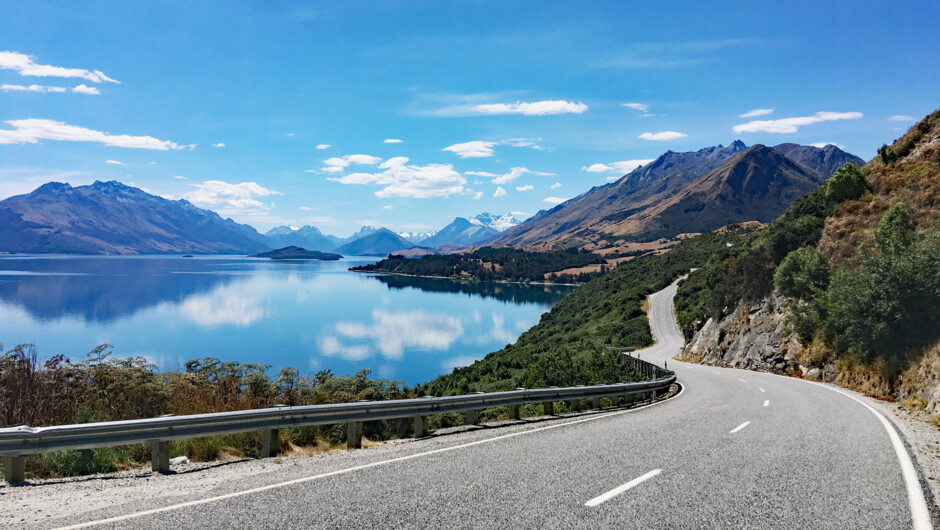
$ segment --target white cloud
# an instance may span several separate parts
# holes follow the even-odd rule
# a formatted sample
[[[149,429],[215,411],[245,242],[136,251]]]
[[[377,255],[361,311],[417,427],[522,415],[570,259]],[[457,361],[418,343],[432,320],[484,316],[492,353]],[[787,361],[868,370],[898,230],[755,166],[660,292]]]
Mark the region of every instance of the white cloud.
[[[223,148],[227,146],[224,143],[220,142],[218,143],[212,144],[212,147],[219,148]]]
[[[894,115],[887,118],[891,121],[899,122],[903,122],[916,121],[916,118],[906,115]]]
[[[525,185],[523,186],[518,186],[517,185],[516,190],[520,192],[529,191],[534,189],[534,185]]]
[[[556,182],[550,186],[550,189],[557,189],[563,186],[562,185],[560,182]]]
[[[546,172],[537,172],[534,171],[530,172],[534,175],[541,176],[557,176],[557,174],[556,173]]]
[[[375,165],[382,161],[381,158],[369,155],[358,154],[348,155],[340,157],[334,157],[324,160],[325,167],[321,168],[321,171],[329,173],[339,173],[343,171],[352,164],[363,165]],[[313,172],[311,169],[307,171]]]
[[[507,192],[506,191],[505,189],[501,187],[497,187],[493,195],[494,198],[497,198],[505,196]]]
[[[538,143],[542,138],[535,139],[521,138],[512,138],[500,142],[501,145],[508,145],[514,147],[527,147],[538,150],[545,150],[545,148]]]
[[[635,159],[633,160],[628,160],[613,162],[609,164],[595,163],[590,166],[582,167],[583,171],[599,173],[615,171],[622,174],[627,173],[639,167],[654,161],[654,159]]]
[[[441,151],[449,151],[454,153],[459,157],[463,159],[470,158],[477,158],[490,157],[494,155],[493,147],[497,142],[479,141],[469,141],[471,142],[459,143],[446,147]]]
[[[301,206],[298,208],[302,211],[311,211],[314,209],[309,207],[303,206]]]
[[[863,117],[863,113],[857,112],[838,113],[836,112],[818,112],[812,116],[786,118],[774,120],[758,120],[734,126],[732,130],[736,133],[751,132],[784,133],[793,133],[797,132],[799,127],[805,125],[828,121],[858,119]]]
[[[538,116],[564,114],[572,113],[575,114],[580,114],[588,110],[588,106],[580,102],[571,102],[563,100],[542,100],[544,101],[505,103],[497,103],[474,105],[469,108],[470,112],[489,115],[516,114],[530,116]]]
[[[445,371],[450,371],[455,368],[459,368],[471,365],[477,360],[475,357],[467,355],[461,355],[442,361],[440,365]]]
[[[332,146],[329,144],[320,144],[316,146],[316,149],[321,150],[325,150]]]
[[[819,148],[823,148],[829,145],[832,145],[841,149],[844,149],[844,145],[835,143],[833,142],[819,142],[815,143],[812,143],[808,145]]]
[[[551,204],[560,204],[570,199],[557,197],[551,196],[553,197],[547,197],[542,201]]]
[[[346,360],[357,361],[364,360],[370,356],[370,349],[365,345],[343,345],[336,336],[324,336],[317,339],[318,346],[322,354],[328,356],[336,356]]]
[[[630,103],[624,103],[620,106],[647,113],[649,109],[649,106],[645,104],[633,102],[628,102]]]
[[[246,182],[235,184],[214,180],[210,180],[202,183],[191,185],[197,189],[182,195],[182,197],[197,206],[208,208],[219,208],[230,211],[247,210],[262,210],[269,209],[269,205],[256,199],[276,195],[282,195],[282,193],[265,188],[254,182]]]
[[[184,180],[187,178],[185,176],[177,175],[172,177],[173,179]]]
[[[393,205],[386,205],[382,207],[382,208],[386,210],[391,210],[393,209]]]
[[[394,144],[401,143],[404,141],[400,139],[388,138],[383,141],[383,143],[390,144]]]
[[[105,163],[110,164],[123,166],[127,165],[122,162],[115,160],[106,160]]]
[[[450,164],[429,164],[425,166],[408,165],[409,158],[404,157],[395,157],[385,161],[378,168],[386,170],[379,173],[353,173],[340,177],[328,177],[329,180],[345,184],[376,185],[385,187],[374,193],[380,198],[402,197],[421,198],[444,197],[463,192],[466,181]]]
[[[265,310],[259,303],[259,299],[242,293],[243,286],[237,286],[227,285],[208,294],[193,295],[185,299],[180,306],[181,313],[198,325],[204,327],[215,327],[221,325],[247,326],[265,317]]]
[[[81,94],[90,95],[100,95],[99,89],[95,87],[90,87],[84,84],[79,85],[72,88],[72,92]]]
[[[746,118],[757,117],[767,115],[772,113],[774,109],[754,109],[740,115],[738,116],[742,118]]]
[[[499,176],[499,175],[490,172],[480,171],[468,171],[464,174],[469,175],[487,177],[493,178]]]
[[[120,83],[108,77],[102,72],[98,70],[90,70],[74,68],[68,68],[37,64],[31,56],[11,51],[0,51],[0,69],[14,70],[22,76],[47,77],[80,78],[96,83],[107,82]]]
[[[673,131],[663,131],[654,133],[644,132],[637,138],[646,140],[659,141],[672,140],[688,136],[684,133]]]
[[[106,145],[127,148],[136,148],[158,150],[168,150],[193,149],[196,144],[182,145],[166,140],[162,140],[149,136],[112,135],[105,132],[101,132],[52,120],[42,119],[24,119],[20,120],[9,120],[4,123],[13,126],[12,130],[0,129],[0,144],[39,143],[40,140],[48,140],[90,142],[102,143]]]
[[[480,191],[474,192],[473,199],[477,200],[482,198],[484,196],[484,192]]]
[[[614,168],[605,164],[600,163],[596,163],[589,166],[583,167],[582,166],[582,170],[589,172],[597,172],[595,173],[613,171]]]
[[[26,86],[20,85],[2,84],[4,85],[0,85],[0,90],[7,91],[45,92],[63,93],[67,91],[65,87],[46,86],[34,84]]]
[[[508,173],[498,176],[492,180],[492,184],[504,184],[509,183],[513,181],[522,175],[527,173],[531,173],[531,171],[524,167],[513,167]]]

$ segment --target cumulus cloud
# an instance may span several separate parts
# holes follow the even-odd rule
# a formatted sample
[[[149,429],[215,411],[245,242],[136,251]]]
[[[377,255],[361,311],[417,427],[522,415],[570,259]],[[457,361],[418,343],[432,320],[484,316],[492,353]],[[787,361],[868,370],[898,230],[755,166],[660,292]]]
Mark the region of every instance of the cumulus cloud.
[[[500,176],[498,175],[490,172],[480,171],[468,171],[464,174],[469,175],[487,177],[492,178]]]
[[[484,196],[484,192],[480,191],[478,191],[474,193],[472,198],[476,200],[480,199]]]
[[[815,143],[812,143],[808,145],[819,148],[823,148],[829,145],[832,145],[841,149],[844,149],[844,145],[835,143],[833,142],[819,142]]]
[[[316,149],[321,150],[325,150],[332,146],[329,144],[320,144],[316,146]]]
[[[754,109],[740,115],[738,116],[742,118],[746,118],[757,117],[767,115],[772,113],[774,109]]]
[[[595,173],[611,172],[615,171],[622,174],[627,173],[639,167],[654,161],[654,159],[635,159],[631,160],[612,162],[608,164],[596,163],[589,166],[582,167],[582,170]]]
[[[213,147],[218,148],[223,148],[227,146],[224,143],[220,142],[218,143],[212,144]]]
[[[100,95],[99,89],[95,87],[90,87],[84,84],[79,85],[72,88],[72,92],[81,94],[90,95]]]
[[[385,170],[377,173],[356,172],[340,177],[331,177],[327,179],[344,184],[373,185],[385,186],[380,190],[376,191],[375,195],[380,198],[404,197],[419,198],[444,197],[463,192],[466,181],[450,164],[429,164],[425,166],[408,165],[408,157],[394,157],[383,162],[378,168]]]
[[[531,171],[524,167],[513,167],[508,173],[498,176],[491,181],[495,184],[504,184],[509,183],[515,180],[522,175],[527,173],[531,173]]]
[[[859,112],[848,112],[844,113],[832,112],[818,112],[811,116],[786,118],[774,120],[757,120],[734,126],[732,130],[736,133],[753,132],[782,133],[793,133],[797,132],[800,126],[808,125],[821,122],[841,120],[858,119],[863,117],[863,114]]]
[[[211,180],[198,184],[193,184],[194,190],[181,196],[196,206],[212,209],[217,208],[224,210],[265,210],[271,207],[257,199],[275,195],[282,195],[282,193],[262,187],[254,182],[245,182],[234,184],[215,180]]]
[[[123,162],[115,160],[106,160],[105,163],[110,164],[124,166],[126,165]]]
[[[382,142],[388,144],[394,144],[401,143],[404,141],[400,139],[391,138],[387,138]]]
[[[583,167],[582,166],[582,170],[589,172],[596,172],[596,173],[613,171],[614,168],[605,164],[601,163],[596,163],[589,166]]]
[[[649,106],[645,104],[633,102],[629,102],[621,104],[622,107],[624,107],[643,112],[644,113],[648,112]]]
[[[654,133],[645,132],[641,134],[638,138],[640,139],[656,141],[661,141],[672,140],[688,136],[683,133],[675,131],[662,131]]]
[[[99,70],[91,70],[75,68],[69,68],[46,65],[36,63],[33,57],[20,53],[8,51],[0,51],[0,69],[6,69],[15,71],[22,76],[45,77],[80,78],[96,83],[106,82],[119,83],[119,82],[107,76]]]
[[[495,103],[472,105],[467,110],[472,114],[495,115],[513,114],[517,115],[534,116],[565,114],[581,114],[588,110],[588,106],[581,102],[572,102],[564,100],[544,100],[531,102]]]
[[[556,182],[550,186],[550,189],[556,189],[562,187],[562,185],[560,182]]]
[[[551,196],[553,197],[547,197],[542,201],[544,202],[557,205],[567,201],[570,199],[557,197]]]
[[[887,118],[891,121],[900,122],[905,122],[916,121],[916,118],[908,115],[894,115]]]
[[[369,155],[358,154],[348,155],[340,157],[334,157],[324,160],[325,166],[320,170],[329,173],[338,173],[342,172],[348,167],[353,164],[360,165],[375,165],[381,162],[381,158]]]
[[[7,120],[6,123],[14,129],[0,129],[0,144],[38,143],[42,140],[73,141],[80,142],[96,142],[111,146],[126,148],[135,148],[157,150],[168,150],[193,149],[196,144],[182,145],[166,140],[162,140],[149,136],[112,135],[105,132],[101,132],[52,120],[42,119]]]
[[[507,193],[505,189],[501,187],[497,187],[493,195],[494,198],[504,197]]]
[[[522,186],[518,186],[517,185],[516,190],[520,192],[529,191],[534,189],[534,185],[524,185]]]
[[[471,141],[469,142],[454,144],[441,150],[452,152],[462,159],[471,158],[481,158],[494,156],[494,152],[492,148],[497,142],[481,141]]]

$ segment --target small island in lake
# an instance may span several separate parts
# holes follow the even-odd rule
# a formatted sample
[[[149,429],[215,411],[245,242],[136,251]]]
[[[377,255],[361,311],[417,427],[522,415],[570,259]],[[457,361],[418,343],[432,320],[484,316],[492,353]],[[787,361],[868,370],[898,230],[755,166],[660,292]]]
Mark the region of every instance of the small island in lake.
[[[311,259],[333,261],[341,259],[343,256],[339,254],[328,253],[317,251],[312,251],[296,246],[289,246],[282,248],[250,256],[250,257],[267,258],[278,260],[302,260]]]

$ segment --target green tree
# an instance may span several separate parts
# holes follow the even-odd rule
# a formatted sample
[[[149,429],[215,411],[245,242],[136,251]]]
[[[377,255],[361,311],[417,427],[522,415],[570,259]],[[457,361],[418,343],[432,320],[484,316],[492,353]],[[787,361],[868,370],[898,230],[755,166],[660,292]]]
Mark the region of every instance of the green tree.
[[[913,224],[907,211],[900,204],[896,203],[888,209],[879,222],[875,237],[878,250],[883,253],[894,255],[898,255],[906,251],[913,244],[915,234]]]
[[[836,202],[842,202],[860,197],[867,189],[866,181],[860,170],[854,164],[847,164],[837,170],[833,176],[826,182],[826,198]]]
[[[814,248],[792,251],[787,255],[778,267],[774,275],[774,284],[778,291],[786,296],[809,301],[827,289],[830,279],[830,266],[826,255]]]

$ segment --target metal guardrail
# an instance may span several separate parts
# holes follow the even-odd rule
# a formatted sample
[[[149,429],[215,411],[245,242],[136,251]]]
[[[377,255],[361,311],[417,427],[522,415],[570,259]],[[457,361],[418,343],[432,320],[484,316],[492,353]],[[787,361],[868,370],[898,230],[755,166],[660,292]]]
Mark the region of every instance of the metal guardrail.
[[[169,472],[168,442],[172,440],[255,431],[262,431],[262,456],[275,456],[278,448],[278,429],[306,425],[347,423],[347,449],[361,448],[362,422],[413,417],[415,437],[426,435],[426,417],[433,414],[466,411],[466,424],[479,424],[479,411],[491,407],[508,406],[510,419],[519,419],[519,406],[528,403],[542,403],[546,414],[554,414],[554,402],[593,399],[593,406],[600,409],[602,397],[614,397],[616,406],[621,399],[628,403],[665,394],[676,379],[674,373],[626,354],[627,359],[632,359],[637,370],[652,380],[642,382],[558,388],[522,389],[511,391],[454,396],[270,408],[228,412],[33,428],[25,426],[0,429],[0,451],[4,464],[4,478],[9,483],[24,482],[24,455],[71,449],[85,449],[150,442],[152,450],[152,470],[159,472]]]

